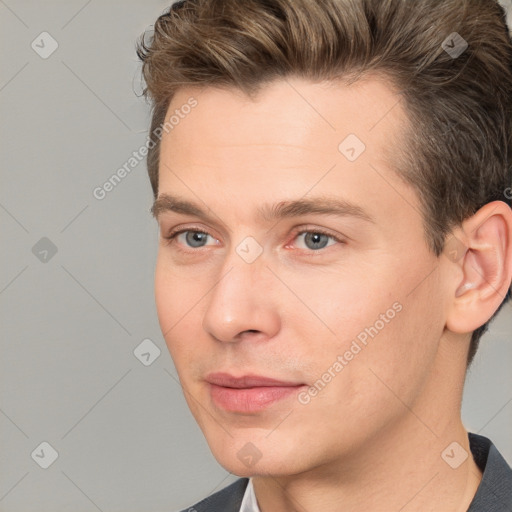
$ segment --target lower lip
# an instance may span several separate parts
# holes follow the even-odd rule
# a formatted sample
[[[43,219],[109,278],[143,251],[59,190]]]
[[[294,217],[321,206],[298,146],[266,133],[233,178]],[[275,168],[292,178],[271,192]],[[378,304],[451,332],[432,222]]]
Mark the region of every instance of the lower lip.
[[[257,412],[265,409],[274,403],[289,397],[297,393],[303,386],[279,386],[257,387],[240,389],[223,387],[218,385],[210,384],[210,393],[213,400],[216,405],[225,410],[232,412],[239,412],[248,413]]]

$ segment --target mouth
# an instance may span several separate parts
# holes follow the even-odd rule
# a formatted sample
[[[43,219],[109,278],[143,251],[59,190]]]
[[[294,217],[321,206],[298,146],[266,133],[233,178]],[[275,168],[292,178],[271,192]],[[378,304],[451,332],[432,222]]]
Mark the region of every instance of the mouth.
[[[226,373],[214,373],[207,376],[205,380],[208,384],[211,398],[214,404],[225,411],[245,413],[255,413],[263,410],[275,403],[290,398],[307,384],[290,381],[284,381],[256,375],[248,375],[236,377]]]

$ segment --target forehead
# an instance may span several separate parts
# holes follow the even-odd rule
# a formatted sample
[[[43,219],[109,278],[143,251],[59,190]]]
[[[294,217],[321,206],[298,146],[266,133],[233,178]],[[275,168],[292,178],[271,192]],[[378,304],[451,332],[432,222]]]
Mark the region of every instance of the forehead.
[[[334,195],[353,203],[357,202],[372,216],[390,216],[391,211],[405,205],[397,202],[397,190],[404,185],[394,171],[394,162],[401,146],[402,134],[407,128],[401,95],[391,88],[383,79],[367,79],[349,85],[323,82],[314,83],[300,79],[279,80],[265,87],[255,99],[251,99],[238,90],[211,88],[184,88],[178,91],[168,109],[167,120],[173,115],[173,127],[168,133],[164,132],[160,151],[159,192],[176,195],[194,202],[204,202],[207,206],[239,220],[249,206],[256,213],[258,204],[265,202],[269,204],[298,199],[304,196]],[[415,199],[412,195],[405,204],[410,208]],[[193,108],[183,107],[193,104]]]
[[[321,170],[325,171],[334,165],[346,171],[359,173],[362,179],[361,167],[370,165],[393,168],[401,146],[407,122],[401,94],[392,88],[383,76],[375,75],[348,85],[338,82],[313,82],[296,78],[278,80],[262,88],[254,100],[235,88],[193,87],[179,89],[169,105],[166,120],[172,119],[172,129],[163,132],[160,153],[160,184],[174,177],[169,169],[192,171],[196,167],[209,174],[211,185],[224,185],[227,178],[233,186],[236,180],[259,179],[271,184],[278,177],[298,179],[301,170],[313,172],[309,179],[314,179]]]
[[[196,155],[200,155],[203,149],[209,153],[215,148],[244,146],[247,151],[249,145],[256,146],[280,146],[282,152],[286,152],[286,147],[301,148],[303,152],[337,152],[339,143],[349,134],[354,134],[368,146],[375,146],[386,142],[404,126],[406,118],[402,109],[402,95],[393,89],[383,76],[373,75],[349,85],[339,82],[312,82],[304,79],[292,78],[277,80],[263,87],[253,100],[236,88],[180,88],[170,103],[166,118],[181,113],[179,121],[168,134],[164,133],[163,147],[169,144],[182,153],[193,148]],[[197,105],[192,109],[184,108],[193,97]]]

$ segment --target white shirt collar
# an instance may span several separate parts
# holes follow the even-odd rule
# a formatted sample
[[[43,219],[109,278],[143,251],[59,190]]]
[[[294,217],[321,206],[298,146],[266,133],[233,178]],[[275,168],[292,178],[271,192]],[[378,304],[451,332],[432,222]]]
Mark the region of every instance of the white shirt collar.
[[[243,499],[241,505],[240,512],[261,512],[256,499],[252,482],[252,478],[250,478],[244,494]]]

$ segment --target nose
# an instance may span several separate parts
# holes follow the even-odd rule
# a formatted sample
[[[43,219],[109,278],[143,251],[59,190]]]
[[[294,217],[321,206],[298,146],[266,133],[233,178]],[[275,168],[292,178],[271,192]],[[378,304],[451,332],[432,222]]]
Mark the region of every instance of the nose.
[[[276,286],[275,277],[266,266],[263,255],[251,263],[246,263],[233,249],[233,254],[227,258],[218,280],[207,297],[208,303],[203,319],[203,327],[205,331],[218,340],[224,342],[237,342],[243,339],[262,340],[275,336],[280,327],[279,308],[271,289]]]

